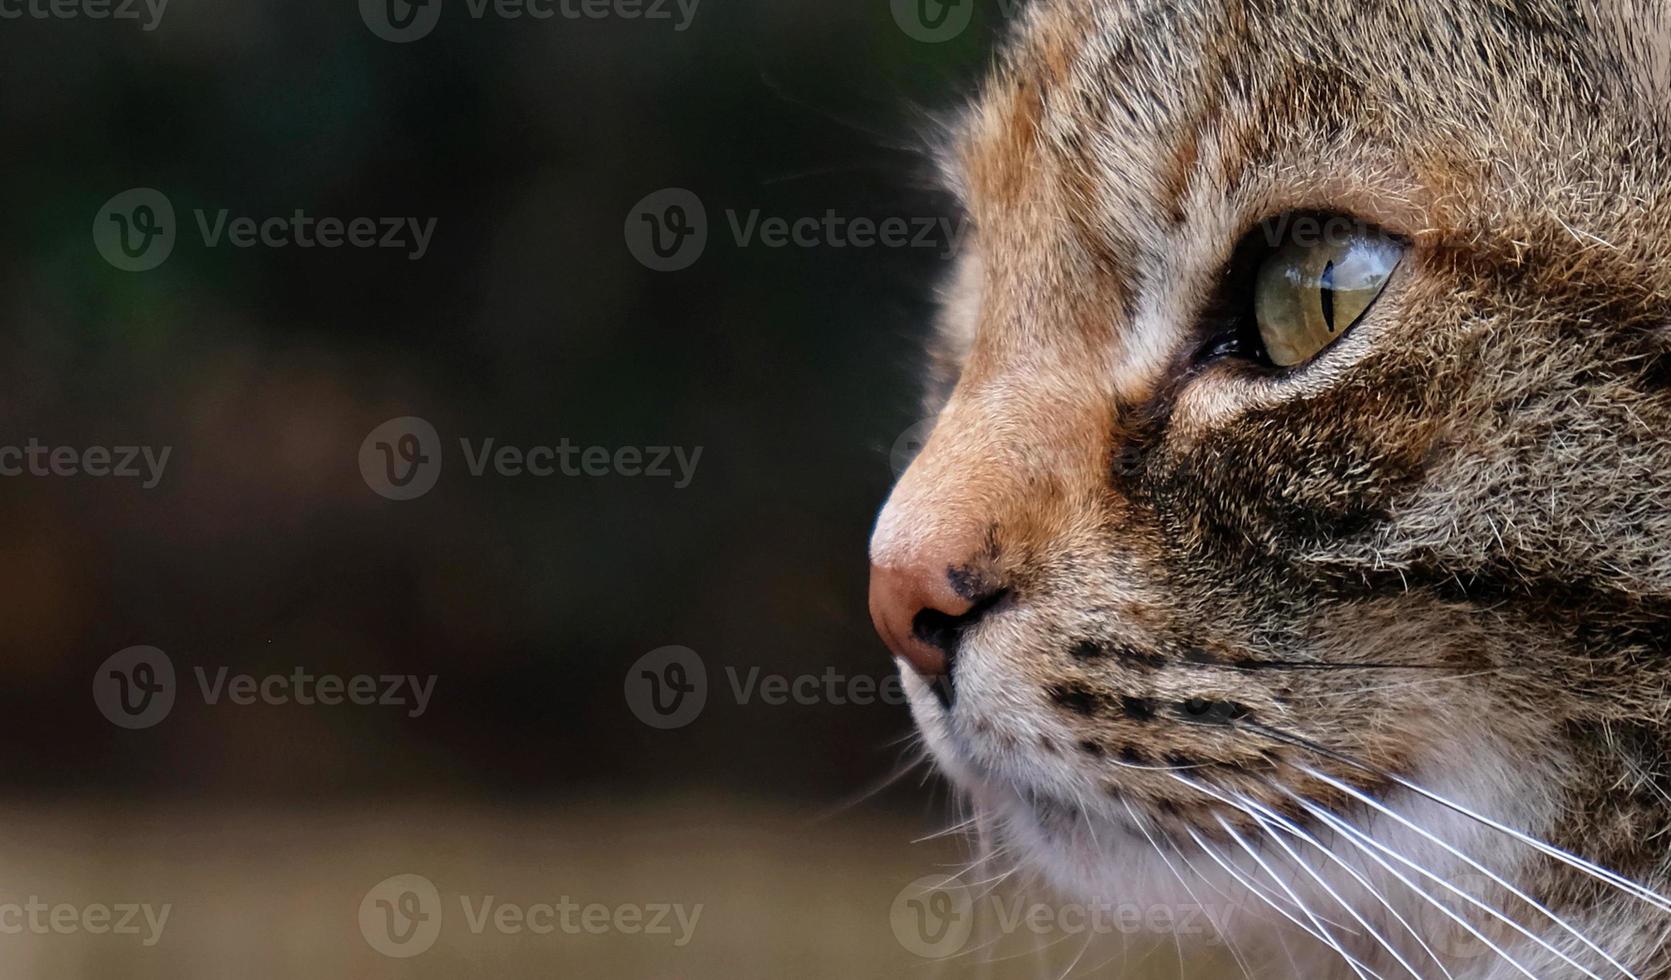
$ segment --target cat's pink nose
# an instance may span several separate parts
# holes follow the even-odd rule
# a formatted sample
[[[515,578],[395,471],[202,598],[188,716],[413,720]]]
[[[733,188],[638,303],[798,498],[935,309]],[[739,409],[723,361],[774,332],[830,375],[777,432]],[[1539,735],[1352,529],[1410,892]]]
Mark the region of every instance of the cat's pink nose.
[[[874,625],[883,640],[896,657],[904,659],[921,676],[931,679],[948,674],[951,657],[956,653],[956,635],[945,628],[969,614],[976,604],[953,589],[946,565],[914,564],[901,566],[873,564],[871,568],[869,604]]]

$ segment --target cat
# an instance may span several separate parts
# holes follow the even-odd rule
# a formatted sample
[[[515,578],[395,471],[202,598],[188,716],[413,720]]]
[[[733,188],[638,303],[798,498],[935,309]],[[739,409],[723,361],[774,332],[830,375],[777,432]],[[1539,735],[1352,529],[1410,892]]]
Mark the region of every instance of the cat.
[[[1671,977],[1671,439],[1671,23],[1663,5],[1621,0],[1040,0],[1025,10],[979,100],[961,117],[943,169],[972,226],[948,284],[927,374],[933,429],[880,514],[871,544],[871,615],[900,664],[922,742],[1004,852],[1068,893],[1210,904],[1242,970],[1254,977]]]

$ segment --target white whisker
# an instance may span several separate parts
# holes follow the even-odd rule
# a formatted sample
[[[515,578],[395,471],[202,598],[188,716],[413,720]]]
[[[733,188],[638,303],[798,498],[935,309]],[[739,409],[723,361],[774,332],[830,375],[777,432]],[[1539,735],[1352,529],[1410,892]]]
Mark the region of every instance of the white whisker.
[[[1129,801],[1122,797],[1121,800],[1133,822],[1183,888],[1192,901],[1205,912],[1207,908],[1155,839],[1148,831]],[[1247,980],[1252,980],[1251,974],[1237,949],[1226,940],[1227,947]]]
[[[1552,911],[1500,876],[1447,842],[1351,786],[1307,766],[1297,765],[1300,770],[1350,795],[1415,832],[1464,862],[1525,903],[1540,912],[1632,980],[1636,980],[1634,975],[1578,930]],[[1597,975],[1586,970],[1591,978]]]
[[[1455,979],[1420,935],[1370,882],[1320,841],[1296,824],[1255,800],[1236,794],[1234,800],[1221,796],[1210,788],[1183,777],[1173,777],[1186,785],[1238,808],[1264,825],[1269,833],[1271,822],[1315,848],[1343,870],[1375,898],[1416,941],[1449,980]],[[1387,939],[1378,932],[1275,834],[1270,834],[1273,840],[1347,911],[1378,942],[1413,976],[1420,980],[1422,975],[1401,956]]]
[[[1388,780],[1428,800],[1521,842],[1562,863],[1622,890],[1665,912],[1671,912],[1671,900],[1642,885],[1560,848],[1542,841],[1464,806],[1395,774],[1361,762],[1308,741],[1262,725],[1246,724],[1246,728],[1323,755]]]
[[[1241,871],[1231,866],[1227,860],[1191,829],[1186,828],[1197,847],[1211,859],[1233,879],[1299,929],[1325,945],[1333,945],[1320,932],[1297,919],[1268,895]]]
[[[1500,911],[1470,895],[1445,879],[1327,811],[1296,795],[1296,799],[1316,816],[1326,822],[1346,839],[1411,890],[1476,938],[1530,979],[1534,975],[1449,907],[1440,902],[1424,889],[1409,880],[1374,852],[1371,847],[1381,851],[1505,924],[1591,977],[1595,975]]]
[[[1230,823],[1221,816],[1217,816],[1218,823],[1232,838],[1299,907],[1302,912],[1325,935],[1325,942],[1335,950],[1346,962],[1349,968],[1361,978],[1373,976],[1380,980],[1386,980],[1380,974],[1372,970],[1347,953],[1343,946],[1326,930],[1294,890],[1276,874],[1270,866]]]

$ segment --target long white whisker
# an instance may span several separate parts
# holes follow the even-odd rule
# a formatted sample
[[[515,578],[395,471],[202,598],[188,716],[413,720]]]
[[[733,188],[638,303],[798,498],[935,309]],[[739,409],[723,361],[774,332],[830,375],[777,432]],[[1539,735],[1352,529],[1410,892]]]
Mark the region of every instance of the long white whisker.
[[[1191,829],[1186,829],[1197,847],[1242,886],[1299,929],[1325,945],[1333,945],[1328,938],[1312,927],[1300,921],[1283,908],[1241,871],[1231,866],[1227,860]]]
[[[1452,910],[1389,865],[1370,848],[1380,850],[1505,924],[1591,977],[1595,975],[1503,913],[1463,891],[1450,882],[1327,811],[1292,793],[1301,805],[1326,822],[1346,839],[1418,895],[1491,949],[1502,958],[1528,977],[1535,977],[1528,970]]]
[[[1361,978],[1374,975],[1379,980],[1386,979],[1350,955],[1338,941],[1325,929],[1298,895],[1269,865],[1229,822],[1220,815],[1216,817],[1220,825],[1232,838],[1299,907],[1301,911],[1326,937],[1326,941],[1346,962],[1349,968]]]
[[[1246,801],[1257,807],[1290,833],[1298,835],[1318,848],[1370,893],[1422,948],[1449,980],[1455,980],[1442,961],[1418,932],[1374,885],[1363,875],[1349,865],[1296,824],[1272,810],[1250,799]]]
[[[1235,799],[1228,798],[1186,777],[1174,776],[1181,783],[1239,809],[1264,825],[1269,833],[1272,822],[1292,835],[1309,844],[1342,869],[1375,898],[1417,942],[1449,980],[1455,979],[1417,932],[1378,890],[1364,877],[1320,841],[1296,824],[1255,800],[1234,793]],[[1273,832],[1271,838],[1353,917],[1378,942],[1414,977],[1421,980],[1422,975],[1366,920],[1297,855]]]
[[[1671,900],[1642,885],[1560,848],[1542,841],[1435,793],[1395,774],[1358,761],[1301,738],[1261,725],[1244,723],[1243,727],[1320,754],[1388,780],[1439,805],[1521,842],[1568,866],[1620,889],[1665,912],[1671,912]]]
[[[1546,907],[1503,878],[1440,838],[1347,784],[1302,764],[1296,764],[1300,770],[1337,788],[1390,817],[1434,843],[1487,877],[1514,896],[1540,912],[1621,972],[1635,980],[1634,975],[1582,933]]]
[[[1223,857],[1214,851],[1202,847],[1204,851],[1240,884],[1279,912],[1283,912],[1282,906],[1286,906],[1297,912],[1301,909],[1282,896],[1274,893],[1251,879],[1248,872],[1236,866],[1225,866]],[[1356,936],[1357,930],[1322,913],[1313,913],[1323,923],[1332,928]],[[1189,861],[1180,847],[1175,853],[1188,865]],[[1300,925],[1293,917],[1284,912],[1284,917],[1295,924]],[[1227,900],[1234,904],[1229,896],[1225,896]],[[1196,843],[1200,845],[1201,841],[1196,839]],[[1203,879],[1212,882],[1203,875]],[[1321,941],[1323,937],[1316,937]]]
[[[909,843],[916,845],[941,839],[961,834],[979,822],[980,816],[972,816],[952,824],[945,828],[914,839]]]
[[[1222,889],[1207,875],[1202,872],[1190,859],[1183,848],[1173,842],[1172,849],[1174,854],[1192,874],[1226,902],[1226,908],[1238,908],[1242,905]],[[1266,922],[1275,922],[1256,909],[1251,909],[1248,914],[1253,915]]]
[[[1169,870],[1178,881],[1192,901],[1205,912],[1207,907],[1189,884],[1144,825],[1129,800],[1122,797],[1121,801],[1135,825],[1161,858]],[[1231,944],[1227,941],[1226,945],[1247,980],[1252,980],[1251,974],[1237,949]]]
[[[1422,976],[1377,929],[1346,900],[1280,836],[1273,832],[1272,825],[1254,816],[1262,830],[1281,850],[1358,923],[1364,928],[1367,934],[1416,980],[1423,980]]]

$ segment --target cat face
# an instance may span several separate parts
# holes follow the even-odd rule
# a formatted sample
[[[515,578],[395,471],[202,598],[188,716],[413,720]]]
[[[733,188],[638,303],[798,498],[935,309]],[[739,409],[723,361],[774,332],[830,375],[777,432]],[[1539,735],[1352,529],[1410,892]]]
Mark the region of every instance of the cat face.
[[[1559,3],[1106,2],[1039,5],[966,125],[948,169],[975,228],[940,325],[937,424],[881,514],[872,543],[874,618],[906,667],[916,720],[935,759],[1035,862],[1081,888],[1127,879],[1150,845],[1194,848],[1264,837],[1277,818],[1328,831],[1316,809],[1361,824],[1369,800],[1396,802],[1408,781],[1619,865],[1646,860],[1633,837],[1665,825],[1664,810],[1616,787],[1643,762],[1606,733],[1627,728],[1659,752],[1671,573],[1671,356],[1671,149],[1660,28],[1626,7],[1573,10]],[[1578,799],[1606,814],[1604,833],[1563,818]]]

